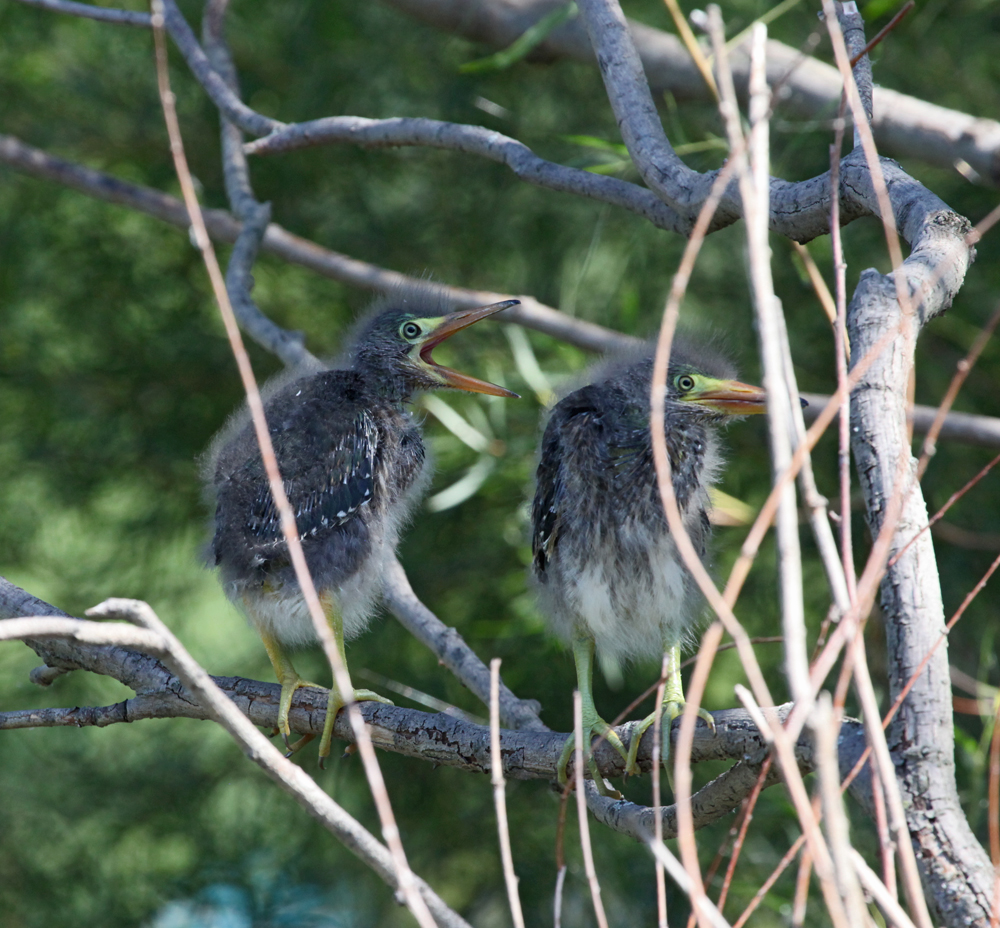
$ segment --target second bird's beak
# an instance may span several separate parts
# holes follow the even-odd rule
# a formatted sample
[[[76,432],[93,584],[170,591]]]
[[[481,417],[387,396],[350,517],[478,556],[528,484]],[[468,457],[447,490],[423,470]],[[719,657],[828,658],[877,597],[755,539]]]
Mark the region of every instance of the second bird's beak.
[[[706,377],[698,377],[694,389],[683,395],[682,399],[730,415],[739,415],[762,414],[766,412],[766,395],[763,389],[734,380],[723,380]]]
[[[508,300],[485,306],[451,313],[441,318],[438,324],[427,335],[423,342],[418,345],[419,360],[432,369],[434,373],[444,384],[464,391],[511,398],[519,398],[518,394],[501,387],[437,364],[431,357],[432,350],[442,342],[459,331],[489,316],[519,304],[519,300]]]

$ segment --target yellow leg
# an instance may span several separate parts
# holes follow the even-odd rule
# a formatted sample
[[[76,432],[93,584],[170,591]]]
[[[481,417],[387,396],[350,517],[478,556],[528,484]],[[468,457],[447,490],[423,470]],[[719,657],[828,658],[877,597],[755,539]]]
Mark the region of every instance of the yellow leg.
[[[288,718],[292,699],[296,690],[303,687],[323,688],[300,677],[276,638],[262,631],[260,634],[281,689],[277,727],[287,746],[293,751],[298,749],[304,741],[297,742],[293,748],[289,744],[290,728]]]
[[[602,795],[609,795],[590,751],[591,740],[596,735],[602,737],[615,748],[624,759],[627,753],[619,737],[610,726],[597,712],[592,691],[592,679],[595,644],[593,637],[581,634],[574,638],[572,648],[576,667],[578,688],[581,695],[582,719],[582,730],[586,744],[584,748],[587,761],[595,786]],[[557,764],[559,785],[565,786],[567,781],[567,766],[575,748],[575,735],[571,734],[566,741]]]
[[[332,733],[337,713],[349,700],[342,696],[335,679],[330,691],[325,722],[319,749],[320,763],[322,767],[331,750]],[[343,625],[342,615],[329,595],[322,595],[321,599],[328,622],[333,633],[337,649],[346,672],[347,666],[344,644]],[[392,701],[370,690],[357,690],[350,684],[350,699],[356,702],[370,700],[392,705]]]
[[[685,703],[680,667],[680,646],[674,643],[664,646],[667,657],[667,674],[661,710],[661,758],[669,773],[670,732],[673,720],[683,715]],[[631,735],[627,763],[627,770],[630,774],[639,772],[636,762],[637,753],[643,734],[655,722],[655,710],[641,722]],[[714,732],[715,728],[714,718],[706,709],[698,708],[698,717],[705,721],[709,728]]]

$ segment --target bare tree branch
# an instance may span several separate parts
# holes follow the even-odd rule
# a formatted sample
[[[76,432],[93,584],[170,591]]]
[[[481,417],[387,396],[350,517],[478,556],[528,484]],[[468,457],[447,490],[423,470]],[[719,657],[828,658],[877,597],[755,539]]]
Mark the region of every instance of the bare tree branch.
[[[76,2],[72,0],[20,0],[25,4],[49,11],[110,23],[143,28],[149,28],[151,24],[151,16],[147,13],[109,8]]]
[[[265,135],[278,129],[284,128],[284,124],[256,112],[242,102],[213,67],[186,20],[173,0],[164,0],[165,27],[184,57],[191,71],[220,111],[228,120],[240,128],[255,135]]]
[[[151,188],[124,181],[102,172],[54,156],[10,136],[0,134],[0,162],[32,176],[57,182],[95,198],[132,208],[184,230],[190,227],[186,209],[179,199]],[[273,222],[268,226],[260,249],[335,280],[364,289],[386,291],[403,284],[410,288],[433,287],[440,293],[440,285],[361,261],[325,248],[289,232]],[[603,351],[625,348],[637,344],[636,339],[587,321],[572,318],[530,296],[519,296],[521,304],[498,315],[503,321],[520,324],[588,350]],[[213,240],[235,244],[242,226],[226,210],[204,210],[206,227]],[[477,306],[510,298],[488,291],[449,287],[445,291],[457,308]]]
[[[29,645],[47,662],[72,660],[76,667],[113,677],[136,690],[137,696],[111,706],[24,710],[0,714],[0,730],[33,727],[98,727],[150,718],[213,718],[194,693],[157,658],[131,649],[73,642],[63,637],[32,638]],[[485,775],[491,771],[490,729],[443,713],[434,714],[388,705],[365,703],[359,706],[377,747],[434,764],[451,766]],[[715,712],[716,732],[700,725],[696,730],[692,747],[692,762],[737,760],[737,766],[702,788],[694,797],[694,827],[704,827],[734,809],[753,789],[759,767],[767,752],[766,744],[746,710],[727,710]],[[541,728],[500,731],[500,753],[506,778],[556,780],[558,762],[566,736]],[[280,686],[238,677],[212,677],[217,686],[253,724],[269,729],[276,724]],[[6,630],[17,631],[14,617],[54,613],[70,632],[80,624],[0,577],[0,639]],[[308,688],[297,691],[290,716],[291,727],[301,734],[322,732],[328,695],[324,689]],[[622,802],[591,807],[602,823],[640,838],[652,822],[652,809],[632,803]],[[841,739],[840,768],[850,770],[864,748],[860,722],[847,720]],[[624,775],[624,760],[604,741],[594,746],[594,758],[602,775],[616,778]],[[814,748],[806,737],[795,745],[797,763],[803,772],[813,769]],[[334,736],[351,743],[355,734],[348,719],[341,713],[335,723]],[[676,836],[676,807],[662,809],[665,837]],[[648,738],[637,755],[640,769],[650,771],[654,760]],[[638,723],[630,722],[615,729],[627,743]],[[781,720],[789,715],[791,704],[776,709]],[[778,782],[775,774],[766,785]]]
[[[367,148],[407,146],[421,146],[478,155],[507,166],[521,179],[547,189],[575,194],[622,207],[647,219],[657,227],[683,233],[688,225],[685,220],[650,191],[629,182],[544,160],[535,154],[523,143],[486,128],[419,118],[395,118],[376,120],[353,116],[335,116],[295,124],[244,146],[248,155],[272,154],[325,144],[355,144]]]
[[[1000,122],[948,109],[884,87],[874,87],[874,133],[879,148],[891,156],[914,158],[949,169],[964,161],[978,176],[978,182],[993,185],[1000,183]],[[385,0],[390,5],[439,28],[494,47],[505,47],[558,5],[561,0]],[[823,118],[835,113],[843,85],[836,68],[814,58],[802,58],[799,50],[773,40],[767,42],[768,84],[783,82],[779,102],[782,113],[809,119]],[[657,95],[667,90],[679,100],[712,100],[708,88],[685,47],[676,36],[629,19],[628,24],[651,88]],[[583,23],[577,18],[555,30],[531,53],[532,60],[551,60],[565,57],[592,63],[595,57]],[[746,99],[749,82],[748,42],[732,52],[734,77],[738,93]]]
[[[385,604],[408,631],[432,651],[443,665],[450,671],[486,706],[490,705],[490,671],[454,628],[448,627],[418,599],[401,564],[394,556],[389,563],[384,578],[383,596]],[[501,680],[499,684],[499,712],[504,724],[514,729],[530,731],[549,731],[539,718],[541,707],[537,701],[519,699]]]
[[[232,251],[226,273],[226,286],[233,308],[241,327],[258,343],[281,359],[286,366],[319,368],[322,363],[304,347],[304,333],[286,331],[273,323],[257,306],[251,295],[254,284],[252,267],[270,222],[271,205],[258,202],[253,193],[248,166],[242,149],[243,135],[239,128],[220,114],[220,128],[223,171],[227,194],[233,214],[244,223]],[[235,95],[239,94],[237,75],[224,39],[224,18],[227,0],[207,4],[203,24],[203,35],[206,53],[212,66]]]

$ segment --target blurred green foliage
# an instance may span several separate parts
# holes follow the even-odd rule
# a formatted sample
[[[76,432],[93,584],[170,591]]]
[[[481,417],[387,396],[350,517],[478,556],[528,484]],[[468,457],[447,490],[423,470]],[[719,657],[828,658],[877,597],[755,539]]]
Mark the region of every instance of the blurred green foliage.
[[[148,218],[0,168],[0,573],[74,615],[110,595],[146,598],[213,673],[272,678],[264,651],[199,562],[206,524],[196,461],[242,393],[199,260],[185,236]],[[104,729],[16,731],[0,736],[0,928],[69,923],[77,926],[409,925],[383,885],[262,776],[214,725],[172,719]],[[535,296],[574,315],[640,334],[652,331],[684,242],[622,211],[523,185],[501,166],[447,152],[331,147],[253,161],[257,196],[273,201],[275,221],[322,244],[395,270],[431,274],[444,282]],[[491,51],[425,27],[382,5],[239,1],[230,12],[230,36],[246,100],[286,122],[324,115],[419,116],[482,124],[521,139],[547,158],[602,169],[621,158],[620,141],[595,68],[567,62],[461,74],[461,66]],[[460,506],[419,514],[400,551],[419,595],[484,657],[502,656],[504,678],[520,696],[540,699],[548,725],[569,728],[573,662],[547,634],[525,585],[526,521],[541,407],[499,328],[486,324],[450,345],[455,364],[524,393],[519,403],[445,398],[504,447],[482,488]],[[139,183],[177,192],[156,95],[148,33],[50,14],[6,0],[0,6],[0,128],[30,143]],[[381,759],[414,868],[478,926],[507,924],[488,780],[387,755]],[[1000,111],[1000,61],[992,49],[1000,5],[984,0],[927,0],[875,54],[876,81],[943,105],[986,116]],[[683,309],[688,329],[721,339],[752,381],[759,373],[740,253],[742,230],[737,226],[710,237]],[[265,256],[257,265],[255,298],[278,324],[306,331],[313,352],[331,353],[368,296]],[[988,237],[953,311],[930,327],[919,346],[918,401],[936,402],[999,293],[996,238]],[[529,924],[550,923],[557,802],[546,783],[508,784],[514,856]],[[785,241],[773,241],[776,284],[787,311],[802,390],[829,391],[834,378],[829,328]],[[480,714],[483,709],[390,619],[350,646],[350,662]],[[595,852],[612,924],[652,924],[655,905],[651,863],[638,844],[595,828]],[[35,657],[19,644],[0,647],[0,708],[107,703],[129,695],[116,682],[75,673],[42,693],[26,681]],[[773,788],[762,798],[726,911],[741,909],[798,833],[785,796]],[[216,115],[173,51],[173,78],[191,162],[209,206],[223,207]],[[997,684],[995,596],[978,598],[951,637],[951,661],[971,675]],[[661,112],[671,138],[701,171],[720,164],[719,124],[713,109],[665,98]],[[758,506],[769,487],[762,422],[731,427],[725,491]],[[796,180],[826,169],[828,130],[779,120],[774,137],[774,174]],[[984,726],[959,716],[959,781],[973,826],[985,836]],[[943,444],[924,484],[933,509],[991,458],[988,450]],[[351,758],[321,773],[308,749],[300,761],[353,814],[377,831],[360,765]],[[753,635],[776,632],[773,552],[766,546],[737,610]],[[977,220],[995,203],[995,194],[913,160],[904,166],[957,210]],[[955,608],[995,554],[940,544],[946,608]],[[991,474],[947,519],[988,539],[999,531],[1000,479]],[[453,485],[479,457],[428,416],[427,431],[438,464],[433,493]],[[1000,351],[989,349],[969,379],[957,408],[997,415]],[[553,387],[588,364],[585,354],[531,331],[526,338]],[[887,265],[879,226],[863,221],[845,230],[850,287],[863,267]],[[576,840],[569,838],[564,925],[592,923]],[[597,702],[609,719],[654,677],[654,667],[635,667],[618,690],[597,679]],[[717,660],[705,702],[711,708],[729,707],[742,673],[732,651]],[[814,4],[800,4],[771,25],[771,35],[798,46],[816,26]],[[828,601],[821,571],[804,534],[809,616],[814,636]],[[791,872],[778,881],[754,923],[784,925],[794,884]],[[730,0],[723,8],[732,35],[770,7],[763,0]],[[719,530],[714,569],[723,576],[741,543],[741,530]],[[667,11],[654,0],[636,1],[626,12],[654,26],[671,29]],[[825,439],[817,459],[821,488],[835,496],[834,445]],[[702,860],[710,862],[731,821],[700,832]],[[760,656],[781,699],[779,649],[761,645]],[[863,7],[874,33],[896,6],[873,0]],[[876,674],[885,658],[877,616],[868,632]],[[276,372],[276,360],[251,347],[258,377]],[[828,273],[831,247],[824,238],[809,247]],[[303,673],[323,677],[319,654],[302,655]],[[646,778],[626,785],[629,798],[648,802]],[[679,925],[687,907],[670,889],[671,920]],[[856,842],[871,844],[867,822],[856,822]],[[856,515],[859,560],[868,539]],[[698,768],[698,784],[719,771]]]

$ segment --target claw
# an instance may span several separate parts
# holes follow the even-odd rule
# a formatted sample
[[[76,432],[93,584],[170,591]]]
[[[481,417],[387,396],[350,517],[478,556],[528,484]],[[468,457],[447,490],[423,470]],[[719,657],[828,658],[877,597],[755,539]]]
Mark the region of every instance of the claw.
[[[588,744],[584,751],[584,755],[596,787],[601,795],[622,798],[616,790],[609,792],[599,771],[590,749],[590,743],[594,737],[603,738],[617,751],[624,760],[627,756],[625,747],[617,733],[604,720],[597,716],[596,711],[585,712],[583,723],[583,731]],[[558,781],[561,787],[565,787],[568,781],[568,765],[575,751],[575,734],[569,734],[557,763]]]
[[[319,753],[321,769],[325,769],[325,760],[330,755],[333,728],[337,714],[346,702],[341,696],[335,686],[330,691],[323,731],[320,742]],[[389,705],[393,705],[392,701],[372,691],[371,690],[353,690],[353,701],[357,702],[364,701],[375,701]]]
[[[662,704],[661,721],[662,729],[660,758],[669,773],[670,735],[673,721],[682,715],[686,704],[683,699],[672,698]],[[648,716],[633,730],[630,739],[626,771],[628,775],[640,773],[636,760],[642,737],[655,720],[656,715],[655,711]],[[699,707],[697,714],[714,733],[716,729],[713,715],[703,708]]]

